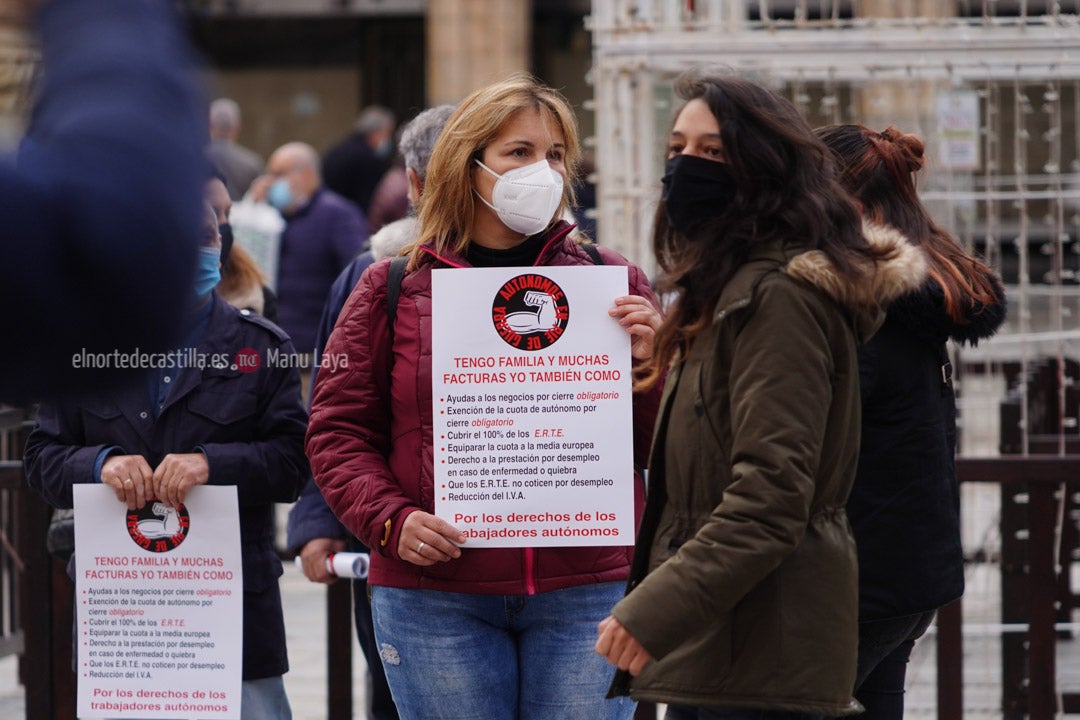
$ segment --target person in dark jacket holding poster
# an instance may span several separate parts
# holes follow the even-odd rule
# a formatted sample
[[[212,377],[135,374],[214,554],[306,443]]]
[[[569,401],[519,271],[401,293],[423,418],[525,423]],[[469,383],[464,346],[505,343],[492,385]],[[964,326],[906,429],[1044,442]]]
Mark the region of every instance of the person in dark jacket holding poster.
[[[348,356],[347,370],[320,370],[314,394],[307,449],[316,481],[337,518],[371,550],[370,584],[376,639],[399,715],[407,719],[511,718],[628,719],[633,712],[632,701],[603,699],[612,671],[591,650],[596,625],[623,590],[632,553],[629,546],[471,548],[456,527],[434,515],[434,425],[432,401],[432,275],[437,268],[593,266],[589,252],[570,238],[572,227],[558,218],[573,198],[570,189],[579,148],[574,112],[560,94],[523,75],[475,91],[459,105],[435,145],[419,205],[420,241],[413,248],[391,329],[387,311],[389,259],[368,268],[344,307],[325,353]],[[628,266],[629,295],[617,298],[608,313],[630,332],[632,356],[639,361],[651,355],[653,333],[660,317],[646,274],[612,251],[598,248],[604,264]],[[644,464],[660,388],[633,396],[634,464]],[[643,484],[634,482],[639,502]]]
[[[846,508],[857,543],[859,563],[859,648],[855,696],[864,706],[866,720],[901,720],[906,666],[915,642],[929,626],[937,609],[963,595],[964,561],[961,544],[958,485],[955,472],[956,410],[946,341],[973,344],[994,334],[1006,317],[1005,288],[988,267],[964,251],[954,239],[934,222],[917,195],[915,179],[925,160],[922,140],[891,127],[881,133],[850,123],[817,129],[817,134],[836,156],[841,183],[860,203],[866,219],[898,230],[926,255],[930,275],[919,289],[891,302],[884,325],[858,352],[863,408],[859,470]]]
[[[237,490],[243,571],[243,652],[241,712],[242,720],[289,720],[291,715],[282,677],[288,669],[283,615],[278,580],[283,571],[274,546],[274,504],[294,502],[309,470],[302,448],[307,415],[301,402],[298,370],[289,363],[273,363],[272,357],[296,357],[292,343],[281,329],[251,311],[235,309],[212,292],[219,279],[220,238],[212,208],[205,209],[203,245],[185,329],[186,340],[174,353],[159,358],[141,380],[116,391],[40,405],[36,425],[27,442],[24,458],[28,483],[55,507],[73,507],[73,486],[78,483],[105,483],[129,509],[139,508],[155,498],[171,508],[183,503],[189,489],[202,484],[235,486]],[[235,362],[238,352],[257,355],[260,363],[255,372],[243,372]]]

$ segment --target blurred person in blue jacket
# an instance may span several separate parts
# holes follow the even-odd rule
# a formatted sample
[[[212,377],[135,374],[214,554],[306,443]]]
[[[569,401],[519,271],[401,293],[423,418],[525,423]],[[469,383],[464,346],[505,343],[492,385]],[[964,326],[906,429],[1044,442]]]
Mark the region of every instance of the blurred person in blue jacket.
[[[393,143],[396,120],[392,111],[385,107],[374,105],[366,108],[361,112],[350,134],[325,152],[322,160],[326,186],[357,205],[367,218],[376,187],[389,168],[393,153]]]
[[[18,7],[32,13],[40,44],[43,70],[28,130],[15,164],[0,163],[0,213],[4,230],[0,264],[0,285],[7,310],[0,317],[0,332],[6,351],[0,354],[0,401],[22,402],[120,382],[125,376],[114,368],[75,368],[77,354],[135,350],[163,351],[175,340],[188,301],[198,241],[199,212],[204,166],[205,110],[198,93],[192,55],[171,3],[140,0],[17,0]]]
[[[299,553],[305,575],[311,582],[332,583],[337,579],[325,568],[328,555],[348,549],[364,552],[368,550],[342,526],[331,510],[313,480],[309,478],[299,500],[290,511],[287,526],[287,549]],[[321,355],[345,302],[365,269],[377,260],[398,255],[405,246],[415,242],[417,235],[416,219],[410,216],[386,225],[372,237],[370,249],[359,255],[338,277],[332,287],[321,317],[316,338],[316,357]],[[455,109],[453,105],[440,105],[421,112],[403,128],[399,145],[409,183],[408,198],[412,208],[418,203],[426,177],[427,165],[436,140]],[[369,666],[372,691],[370,695],[369,720],[396,720],[398,715],[389,690],[375,643],[366,580],[353,580],[354,618],[358,640]],[[312,388],[318,371],[318,362],[313,367]]]

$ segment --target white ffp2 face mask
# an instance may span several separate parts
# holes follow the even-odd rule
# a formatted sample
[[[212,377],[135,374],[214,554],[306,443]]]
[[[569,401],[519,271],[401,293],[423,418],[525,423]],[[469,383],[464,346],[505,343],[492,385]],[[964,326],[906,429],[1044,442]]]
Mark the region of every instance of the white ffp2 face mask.
[[[492,202],[487,202],[477,190],[476,195],[489,207],[496,212],[500,219],[508,228],[526,235],[532,235],[543,231],[550,223],[561,201],[563,192],[563,176],[551,168],[546,159],[507,171],[500,176],[479,160],[475,160],[478,165],[497,179],[492,192]]]

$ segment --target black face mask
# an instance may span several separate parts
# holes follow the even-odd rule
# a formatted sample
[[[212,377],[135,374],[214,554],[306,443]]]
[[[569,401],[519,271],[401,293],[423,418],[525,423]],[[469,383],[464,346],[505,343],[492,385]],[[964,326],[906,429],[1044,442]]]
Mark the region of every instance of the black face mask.
[[[228,259],[234,240],[232,228],[230,224],[226,223],[219,224],[219,232],[222,244],[221,251],[221,263],[224,264]]]
[[[737,183],[728,164],[689,155],[677,155],[666,160],[662,194],[669,224],[676,231],[685,234],[702,221],[720,216],[728,209],[737,192]]]

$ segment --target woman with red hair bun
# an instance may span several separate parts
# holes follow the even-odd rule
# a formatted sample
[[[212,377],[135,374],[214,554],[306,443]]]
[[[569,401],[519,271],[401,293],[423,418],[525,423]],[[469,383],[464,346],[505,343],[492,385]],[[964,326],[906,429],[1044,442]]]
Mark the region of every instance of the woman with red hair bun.
[[[924,162],[924,144],[918,137],[890,127],[880,133],[857,124],[822,127],[815,132],[834,153],[841,184],[859,201],[866,220],[898,230],[927,256],[928,278],[920,288],[891,302],[884,325],[859,351],[862,404],[862,430],[859,467],[846,510],[855,535],[859,562],[859,644],[855,696],[864,706],[866,720],[902,719],[906,666],[915,641],[926,631],[937,609],[963,595],[964,563],[960,533],[958,484],[955,473],[956,411],[946,341],[973,344],[994,334],[1004,320],[1006,306],[1003,286],[987,266],[967,253],[946,231],[935,223],[918,197],[915,179]]]

